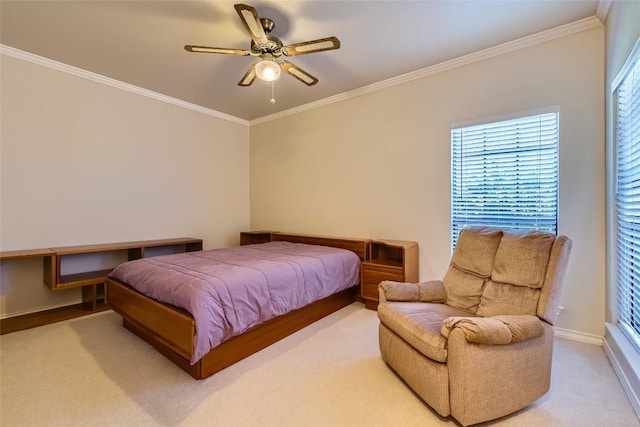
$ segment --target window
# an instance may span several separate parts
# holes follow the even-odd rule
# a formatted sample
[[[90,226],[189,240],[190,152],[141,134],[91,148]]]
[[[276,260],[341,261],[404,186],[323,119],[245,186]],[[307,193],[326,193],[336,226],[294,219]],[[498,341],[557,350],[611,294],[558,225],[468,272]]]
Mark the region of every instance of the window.
[[[506,229],[534,229],[548,231],[557,235],[558,187],[558,112],[548,111],[543,114],[452,129],[452,249],[461,230],[469,226],[491,226]]]
[[[616,279],[619,327],[640,350],[640,52],[637,48],[631,59],[623,69],[620,76],[614,83],[614,98],[617,104],[616,123],[616,256]]]

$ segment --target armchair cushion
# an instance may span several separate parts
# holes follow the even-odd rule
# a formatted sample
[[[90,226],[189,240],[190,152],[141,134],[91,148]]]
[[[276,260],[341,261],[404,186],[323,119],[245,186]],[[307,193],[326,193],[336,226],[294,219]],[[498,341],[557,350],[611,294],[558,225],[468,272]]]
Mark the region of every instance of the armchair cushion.
[[[413,283],[386,281],[381,282],[379,286],[383,291],[387,301],[412,301],[435,302],[444,302],[446,297],[442,281],[436,280],[427,282]]]
[[[505,231],[496,252],[491,279],[485,286],[475,315],[486,317],[501,314],[515,315],[522,314],[536,315],[540,294],[540,290],[543,286],[552,248],[556,238],[553,234],[539,231]]]
[[[474,275],[460,270],[451,264],[443,279],[443,283],[446,294],[446,304],[466,311],[470,314],[476,314],[480,303],[485,281],[485,278]]]
[[[476,314],[477,316],[488,317],[498,315],[521,315],[525,314],[532,315],[536,314],[540,290],[522,286],[517,286],[489,281],[484,288]]]
[[[524,286],[536,289],[540,289],[543,285],[552,247],[556,238],[553,234],[539,231],[526,231],[514,232],[505,232],[495,254],[495,259],[491,276],[493,282],[505,283],[518,286]]]
[[[462,309],[472,314],[476,314],[486,279],[490,277],[493,269],[493,262],[503,234],[501,230],[489,227],[470,227],[462,230],[453,253],[449,268],[443,280],[444,287],[446,292],[446,304]]]
[[[465,316],[469,314],[461,310],[444,304],[419,302],[394,302],[388,301],[378,306],[378,316],[381,322],[388,328],[403,339],[419,352],[430,359],[440,362],[447,362],[447,340],[440,332],[443,321],[448,317]]]
[[[472,317],[448,317],[443,323],[441,329],[441,333],[446,339],[454,328],[459,328],[463,331],[468,342],[479,344],[501,345],[515,343],[529,340],[541,336],[544,332],[544,328],[541,322],[536,316],[528,315],[518,315],[516,316]]]
[[[470,272],[480,277],[489,277],[492,271],[494,259],[503,234],[501,230],[495,228],[485,227],[470,227],[462,230],[457,241],[455,249],[450,262],[461,270]]]

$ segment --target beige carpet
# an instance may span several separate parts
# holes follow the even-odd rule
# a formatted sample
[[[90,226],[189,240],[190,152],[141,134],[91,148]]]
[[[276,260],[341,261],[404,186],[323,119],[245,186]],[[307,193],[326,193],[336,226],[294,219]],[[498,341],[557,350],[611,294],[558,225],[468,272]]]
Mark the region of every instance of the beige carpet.
[[[377,320],[375,312],[364,309],[362,304],[355,303],[204,381],[196,381],[166,360],[145,343],[121,327],[121,320],[113,311],[3,336],[0,340],[0,423],[2,427],[17,426],[457,426],[455,421],[437,416],[396,377],[380,359],[377,344]],[[507,426],[640,426],[638,421],[601,347],[557,338],[551,391],[533,405],[513,415],[486,425]]]

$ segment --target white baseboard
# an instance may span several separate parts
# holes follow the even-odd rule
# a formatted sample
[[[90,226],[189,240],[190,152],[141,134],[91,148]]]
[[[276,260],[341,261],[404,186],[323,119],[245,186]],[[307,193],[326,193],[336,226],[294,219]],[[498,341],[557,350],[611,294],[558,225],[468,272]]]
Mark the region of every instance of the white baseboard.
[[[607,323],[605,338],[603,341],[603,346],[605,353],[609,360],[637,416],[640,418],[640,383],[638,371],[640,368],[640,354],[635,350],[624,336],[617,326]]]
[[[554,335],[560,337],[570,339],[576,341],[603,346],[603,337],[601,336],[591,334],[560,328],[554,327]]]

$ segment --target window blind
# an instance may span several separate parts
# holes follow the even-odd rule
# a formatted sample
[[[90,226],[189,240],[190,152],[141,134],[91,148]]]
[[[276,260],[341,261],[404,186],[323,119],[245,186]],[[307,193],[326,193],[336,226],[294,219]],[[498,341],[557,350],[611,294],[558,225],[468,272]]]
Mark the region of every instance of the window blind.
[[[640,64],[640,55],[636,55],[635,61],[617,88],[616,153],[617,178],[616,199],[617,285],[618,321],[621,328],[639,350],[640,348]]]
[[[469,226],[491,226],[507,229],[536,229],[557,233],[558,187],[558,113],[555,112],[473,126],[452,129],[452,208],[452,249],[461,230]]]

